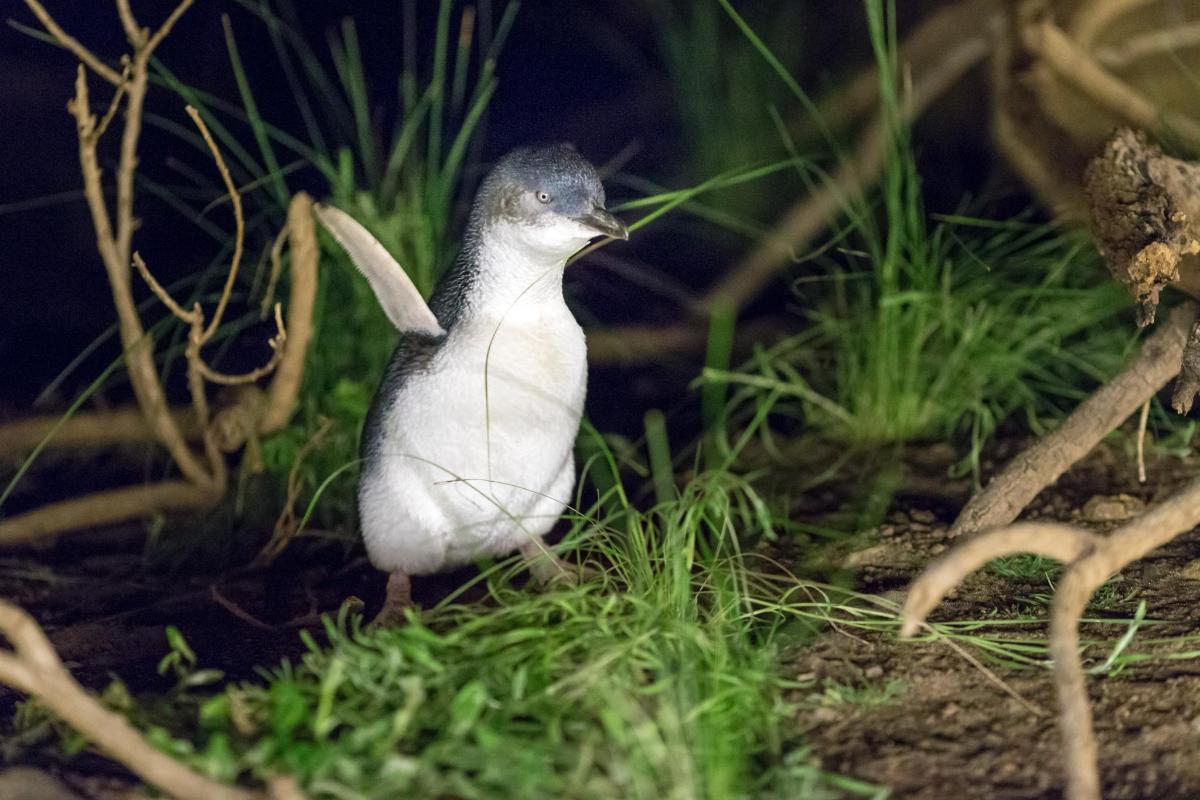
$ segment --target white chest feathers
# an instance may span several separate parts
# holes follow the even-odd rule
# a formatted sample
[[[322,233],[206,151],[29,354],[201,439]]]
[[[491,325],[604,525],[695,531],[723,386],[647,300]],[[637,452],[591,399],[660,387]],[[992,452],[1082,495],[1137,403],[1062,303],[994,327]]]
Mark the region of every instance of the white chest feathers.
[[[427,366],[406,378],[384,411],[377,455],[365,471],[360,489],[360,508],[364,538],[374,565],[422,575],[487,555],[509,553],[529,539],[546,534],[570,499],[575,479],[573,449],[583,409],[587,372],[584,334],[563,302],[560,290],[496,305],[496,311],[478,310],[455,326]]]

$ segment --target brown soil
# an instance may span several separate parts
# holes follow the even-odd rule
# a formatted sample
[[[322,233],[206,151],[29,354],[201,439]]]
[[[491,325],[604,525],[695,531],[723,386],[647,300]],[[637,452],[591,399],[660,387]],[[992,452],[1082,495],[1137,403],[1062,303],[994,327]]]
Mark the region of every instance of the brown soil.
[[[827,633],[797,659],[797,674],[816,679],[820,692],[798,693],[798,722],[824,768],[892,788],[894,797],[927,800],[986,798],[1058,798],[1063,796],[1055,699],[1048,669],[1014,669],[988,664],[993,678],[943,642],[903,643],[892,633],[876,635],[847,630]],[[1200,658],[1144,663],[1108,677],[1089,679],[1107,800],[1198,798],[1200,789]],[[1180,485],[1194,473],[1194,466],[1168,457],[1152,463],[1147,484],[1138,485],[1131,460],[1103,447],[1036,499],[1027,516],[1063,520],[1105,531]],[[1200,533],[1197,529],[1124,571],[1105,600],[1088,610],[1089,617],[1131,618],[1140,599],[1147,603],[1147,618],[1171,623],[1137,635],[1141,639],[1200,633]],[[948,520],[920,508],[896,515],[846,561],[856,571],[859,590],[901,599],[903,589],[924,563],[953,544],[947,537]],[[1045,599],[1053,590],[1046,580],[1003,577],[986,570],[975,575],[934,612],[932,620],[971,620],[993,615],[1046,617]],[[1084,639],[1119,638],[1124,626],[1083,626]],[[862,689],[870,700],[837,700],[829,686]],[[1024,626],[1013,635],[1045,637],[1045,624]],[[1036,709],[1023,705],[996,684],[996,677]],[[1096,648],[1092,663],[1105,657],[1108,649]]]

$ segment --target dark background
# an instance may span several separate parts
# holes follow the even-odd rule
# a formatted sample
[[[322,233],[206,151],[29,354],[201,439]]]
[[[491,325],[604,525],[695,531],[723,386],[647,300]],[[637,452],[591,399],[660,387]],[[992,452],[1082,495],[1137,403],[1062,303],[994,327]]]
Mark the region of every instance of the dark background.
[[[5,25],[0,37],[0,417],[26,412],[35,395],[115,317],[80,186],[74,125],[66,110],[77,61],[70,54]],[[632,145],[627,171],[668,185],[683,186],[682,141],[668,75],[658,54],[652,15],[642,2],[556,2],[526,0],[497,67],[500,81],[484,132],[482,155],[486,163],[521,142],[570,139],[598,165]],[[221,16],[229,15],[264,118],[289,131],[302,130],[263,24],[234,3],[201,1],[187,12],[158,54],[181,79],[235,102],[238,96],[224,43]],[[794,30],[769,32],[777,40],[786,36],[801,54],[792,66],[805,88],[818,96],[871,59],[862,4],[848,0],[799,3]],[[980,186],[991,166],[979,136],[984,110],[970,87],[950,111],[925,124],[941,135],[923,136],[919,150],[932,205],[957,203],[962,192]],[[401,67],[401,2],[298,2],[305,33],[318,51],[325,52],[325,33],[347,15],[355,17],[380,115],[394,114],[395,82]],[[177,213],[142,193],[136,209],[144,224],[134,243],[167,280],[208,263],[214,244]],[[723,252],[720,238],[681,244],[666,227],[636,238],[621,254],[634,268],[663,269],[696,288],[737,253]],[[569,291],[592,291],[588,309],[606,320],[642,320],[670,314],[642,291],[616,280],[584,272],[570,275]],[[103,57],[125,52],[123,34],[111,3],[47,1],[47,8],[65,28]],[[141,171],[168,176],[167,160],[185,148],[175,139],[149,127],[143,135]],[[91,380],[116,352],[115,344],[102,349],[64,387],[58,405]],[[146,109],[186,124],[182,101],[168,90],[152,87]],[[155,26],[175,4],[156,0],[133,3],[142,25]],[[905,0],[900,11],[901,33],[935,3]],[[430,41],[437,2],[421,0],[419,25],[422,44]],[[288,176],[289,187],[324,194],[319,175],[302,172]],[[36,27],[36,19],[20,2],[4,5],[3,17]],[[101,147],[107,179],[112,177],[115,129]],[[94,104],[106,101],[108,87],[93,77]],[[197,170],[211,172],[211,164],[197,158],[191,162]],[[756,3],[737,4],[753,21]],[[215,211],[212,220],[228,227],[227,213]],[[784,211],[795,198],[779,197],[778,212]]]

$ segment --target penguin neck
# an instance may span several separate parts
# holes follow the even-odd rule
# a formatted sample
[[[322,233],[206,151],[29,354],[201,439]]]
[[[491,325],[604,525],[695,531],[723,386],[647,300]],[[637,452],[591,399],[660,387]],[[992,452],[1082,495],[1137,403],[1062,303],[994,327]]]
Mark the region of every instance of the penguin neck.
[[[431,308],[447,330],[473,319],[492,319],[565,304],[563,296],[563,274],[568,256],[529,246],[512,223],[489,225],[471,225],[465,233],[462,250],[454,264],[444,277],[430,302]]]

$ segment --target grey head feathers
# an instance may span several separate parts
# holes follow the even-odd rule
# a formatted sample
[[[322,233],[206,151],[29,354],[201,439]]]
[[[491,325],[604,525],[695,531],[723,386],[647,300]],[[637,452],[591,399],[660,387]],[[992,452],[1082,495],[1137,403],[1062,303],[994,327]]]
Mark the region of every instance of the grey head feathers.
[[[481,185],[472,214],[472,224],[478,226],[503,220],[535,226],[552,224],[564,218],[580,222],[597,234],[627,239],[626,228],[605,210],[605,192],[595,168],[570,144],[560,143],[515,149],[499,161]]]
[[[481,185],[474,208],[491,220],[506,219],[534,224],[555,214],[570,217],[576,217],[597,207],[604,208],[605,192],[594,167],[569,144],[562,143],[542,146],[520,148],[509,153],[497,163]]]
[[[458,257],[443,277],[430,300],[430,307],[447,331],[460,319],[467,308],[478,271],[479,255],[487,229],[496,224],[543,226],[565,218],[576,220],[591,230],[593,234],[627,238],[625,227],[605,210],[605,191],[594,167],[569,143],[557,143],[519,148],[510,152],[497,162],[481,184],[471,210]]]

